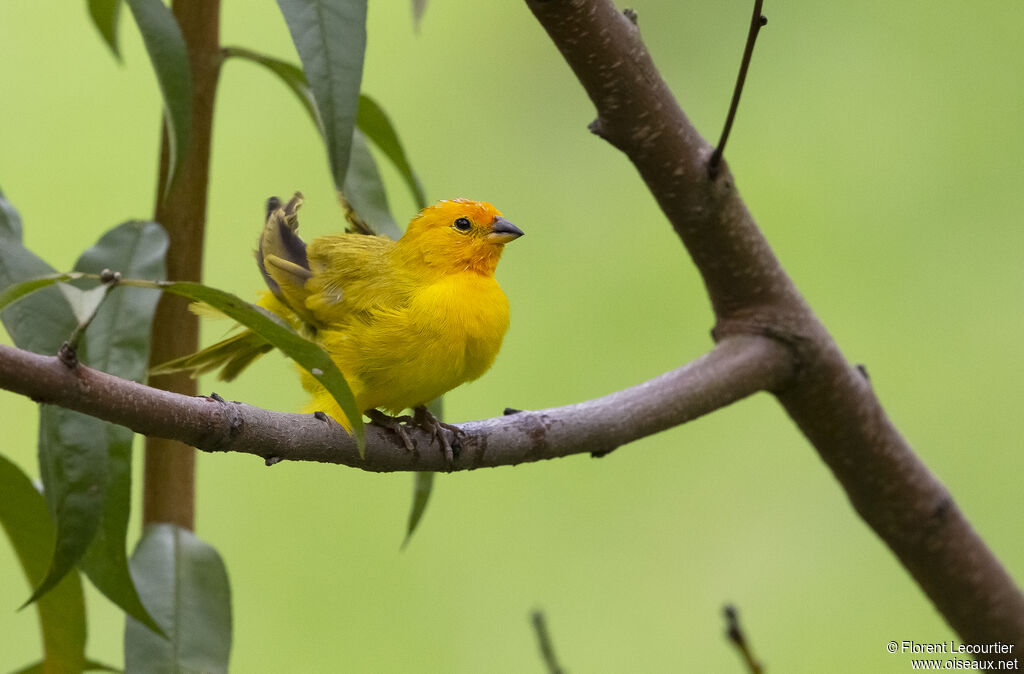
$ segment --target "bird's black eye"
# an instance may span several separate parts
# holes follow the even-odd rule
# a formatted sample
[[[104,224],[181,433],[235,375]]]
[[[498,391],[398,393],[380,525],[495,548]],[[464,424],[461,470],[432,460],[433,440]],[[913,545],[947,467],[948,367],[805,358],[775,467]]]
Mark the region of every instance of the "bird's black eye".
[[[465,217],[460,217],[454,221],[453,226],[457,230],[462,232],[466,232],[471,229],[472,225],[469,219]]]

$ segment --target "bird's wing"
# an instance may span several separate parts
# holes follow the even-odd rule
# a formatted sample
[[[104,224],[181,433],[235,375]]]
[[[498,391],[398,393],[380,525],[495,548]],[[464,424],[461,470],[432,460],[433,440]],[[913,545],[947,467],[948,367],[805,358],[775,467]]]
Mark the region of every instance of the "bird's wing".
[[[305,283],[308,294],[306,307],[320,323],[327,325],[344,323],[357,316],[364,317],[381,310],[396,310],[407,303],[407,286],[392,262],[390,254],[396,243],[387,237],[359,234],[338,234],[321,237],[310,244],[307,253],[312,277]]]
[[[276,298],[295,313],[301,320],[315,327],[322,327],[313,314],[306,309],[306,301],[309,295],[306,283],[312,277],[307,256],[307,246],[297,233],[298,226],[297,211],[302,203],[302,194],[297,192],[284,207],[276,197],[272,197],[267,203],[267,218],[259,242],[257,261],[267,286]]]

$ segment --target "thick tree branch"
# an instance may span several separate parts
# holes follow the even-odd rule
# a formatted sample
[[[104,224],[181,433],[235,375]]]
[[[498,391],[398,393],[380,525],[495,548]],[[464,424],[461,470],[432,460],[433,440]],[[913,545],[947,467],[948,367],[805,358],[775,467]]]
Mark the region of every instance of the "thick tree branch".
[[[313,415],[274,412],[213,397],[185,396],[127,381],[81,365],[70,369],[57,359],[0,345],[0,386],[43,403],[56,404],[126,426],[147,436],[171,438],[206,451],[237,451],[258,455],[271,464],[281,460],[303,460],[347,465],[373,471],[447,471],[442,450],[427,433],[410,427],[410,435],[418,449],[408,453],[392,432],[373,425],[367,426],[366,459],[360,459],[352,438],[332,420],[322,421]],[[521,412],[502,417],[459,425],[467,433],[453,469],[459,470],[517,464],[587,452],[605,454],[624,444],[676,426],[762,390],[777,390],[792,374],[792,358],[787,348],[775,340],[753,336],[739,336],[721,341],[714,350],[691,363],[636,386],[589,401],[563,407]]]
[[[835,474],[859,514],[888,545],[966,643],[1001,642],[1015,645],[1014,654],[1024,653],[1024,596],[958,509],[946,489],[917,458],[889,420],[864,376],[845,361],[834,341],[803,300],[779,264],[739,196],[726,166],[713,181],[706,170],[711,148],[690,123],[659,74],[641,40],[636,23],[619,12],[609,0],[525,0],[593,100],[599,116],[590,128],[629,156],[680,237],[704,279],[718,321],[714,334],[719,340],[738,333],[770,334],[791,344],[798,356],[798,372],[793,382],[777,393],[780,401]]]

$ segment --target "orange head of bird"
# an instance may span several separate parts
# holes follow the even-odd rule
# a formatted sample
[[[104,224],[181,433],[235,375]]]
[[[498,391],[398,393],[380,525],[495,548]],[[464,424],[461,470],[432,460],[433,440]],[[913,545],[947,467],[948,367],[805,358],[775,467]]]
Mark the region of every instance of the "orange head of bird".
[[[505,244],[523,235],[523,231],[504,218],[500,212],[490,203],[458,198],[450,200],[444,200],[424,209],[411,221],[400,243],[403,248],[419,257],[429,266],[447,272],[456,272],[470,270],[492,275]]]

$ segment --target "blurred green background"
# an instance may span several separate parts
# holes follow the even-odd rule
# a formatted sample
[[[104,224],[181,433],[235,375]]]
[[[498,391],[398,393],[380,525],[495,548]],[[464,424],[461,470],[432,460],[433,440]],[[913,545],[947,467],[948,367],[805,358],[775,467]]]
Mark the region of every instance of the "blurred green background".
[[[738,656],[723,638],[722,604],[735,601],[758,657],[777,672],[907,671],[909,657],[885,653],[888,640],[943,641],[954,636],[890,553],[856,517],[837,483],[771,397],[757,396],[711,416],[626,447],[598,461],[583,455],[553,462],[439,477],[424,523],[406,550],[400,551],[413,478],[320,465],[277,464],[241,455],[200,455],[197,534],[220,550],[231,575],[235,624],[232,669],[237,672],[542,672],[527,613],[543,607],[562,663],[573,672],[743,672]],[[749,206],[785,265],[853,362],[863,362],[893,419],[1015,577],[1024,580],[1024,457],[1019,426],[1024,245],[1023,4],[1017,1],[821,3],[767,3],[768,26],[761,36],[727,157]],[[457,421],[495,416],[505,407],[540,408],[592,398],[655,376],[707,351],[712,318],[698,275],[627,160],[585,130],[594,110],[545,34],[521,2],[462,4],[436,0],[416,34],[407,2],[371,2],[364,88],[390,112],[431,199],[464,196],[492,201],[528,235],[508,248],[497,274],[512,303],[512,327],[492,372],[448,395],[448,418]],[[4,2],[0,11],[0,186],[23,215],[27,245],[63,270],[109,226],[152,213],[160,104],[149,62],[127,13],[120,28],[126,64],[118,66],[87,20],[85,3]],[[256,66],[230,61],[222,75],[215,130],[205,281],[245,296],[261,285],[251,255],[267,196],[305,192],[302,226],[308,238],[343,228],[315,130],[286,89]],[[741,54],[751,3],[685,3],[636,0],[642,34],[663,74],[702,133],[717,138]],[[0,544],[0,670],[16,669],[40,656],[35,612],[15,610],[30,593],[8,544]],[[224,1],[223,41],[298,61],[275,3]],[[205,379],[200,390],[280,410],[296,410],[305,397],[287,362],[273,355],[231,386]],[[36,476],[34,404],[0,391],[1,451]],[[89,590],[89,656],[120,666],[123,618],[103,597]],[[403,221],[414,209],[396,174],[385,168],[394,213]],[[225,326],[208,323],[203,340],[219,339]]]

